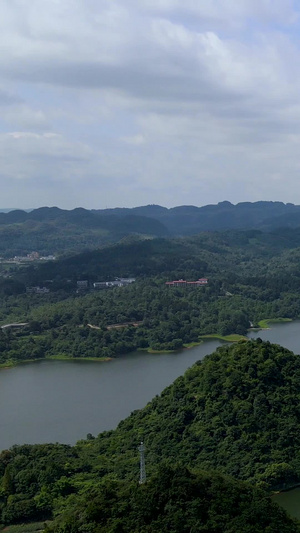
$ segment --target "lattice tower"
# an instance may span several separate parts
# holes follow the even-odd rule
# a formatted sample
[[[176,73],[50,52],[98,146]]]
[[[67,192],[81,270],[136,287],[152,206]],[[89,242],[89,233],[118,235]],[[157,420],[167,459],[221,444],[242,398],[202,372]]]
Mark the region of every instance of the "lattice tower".
[[[139,482],[140,484],[144,484],[146,482],[146,478],[145,459],[145,447],[142,441],[140,445],[138,448],[140,455],[140,477]]]

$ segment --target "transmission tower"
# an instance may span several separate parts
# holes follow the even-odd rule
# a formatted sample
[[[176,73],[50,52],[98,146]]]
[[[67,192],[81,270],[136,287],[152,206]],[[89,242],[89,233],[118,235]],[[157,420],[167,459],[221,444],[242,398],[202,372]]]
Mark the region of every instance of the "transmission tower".
[[[140,484],[144,484],[146,482],[146,478],[145,459],[145,447],[142,441],[140,445],[138,448],[138,449],[140,453],[140,478],[139,482]]]

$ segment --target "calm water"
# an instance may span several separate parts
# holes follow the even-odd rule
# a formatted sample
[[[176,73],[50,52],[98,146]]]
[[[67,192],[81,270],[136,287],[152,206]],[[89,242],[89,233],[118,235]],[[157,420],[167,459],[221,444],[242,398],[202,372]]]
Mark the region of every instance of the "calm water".
[[[134,410],[142,407],[194,363],[216,349],[221,343],[217,341],[209,341],[195,348],[172,354],[151,355],[146,353],[134,353],[106,363],[83,361],[42,361],[0,370],[0,450],[10,447],[14,444],[31,443],[60,442],[73,444],[90,432],[95,435],[105,430],[112,429]],[[277,324],[268,329],[249,333],[250,338],[262,338],[289,348],[296,353],[300,353],[300,321]],[[300,488],[289,492],[280,494],[273,497],[291,514],[300,518]]]
[[[74,443],[89,433],[96,435],[102,431],[115,428],[120,420],[126,417],[134,410],[142,407],[196,361],[215,350],[221,343],[217,341],[210,341],[191,349],[172,354],[151,355],[144,352],[131,354],[108,362],[72,361],[41,361],[0,370],[0,450],[9,447],[14,444],[54,442]],[[300,354],[300,321],[275,325],[270,329],[250,333],[249,337],[254,338],[258,337],[278,343]]]
[[[248,338],[257,338],[259,337],[263,340],[269,340],[270,342],[279,344],[291,350],[296,354],[300,354],[300,321],[295,321],[293,322],[289,322],[278,324],[271,325],[270,329],[256,331],[248,334]]]
[[[280,505],[292,516],[300,520],[300,488],[297,488],[290,491],[281,493],[274,496],[273,499],[275,501]]]
[[[105,430],[112,429],[134,410],[142,407],[196,361],[215,350],[221,342],[211,341],[191,349],[172,354],[151,355],[144,352],[131,354],[108,362],[74,361],[40,361],[0,370],[0,450],[10,447],[14,444],[31,443],[60,442],[73,444],[90,432],[95,435]]]

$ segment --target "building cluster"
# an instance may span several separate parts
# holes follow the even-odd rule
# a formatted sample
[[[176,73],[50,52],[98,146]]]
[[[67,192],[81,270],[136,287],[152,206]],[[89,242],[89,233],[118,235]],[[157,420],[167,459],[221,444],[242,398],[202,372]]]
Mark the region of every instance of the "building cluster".
[[[7,263],[19,263],[39,261],[53,261],[57,258],[54,255],[42,256],[37,252],[32,252],[24,256],[16,256],[10,259],[5,259],[1,258],[1,261]]]
[[[173,281],[166,282],[167,287],[168,286],[175,287],[185,287],[183,288],[189,287],[194,288],[203,286],[207,285],[209,279],[205,278],[200,278],[196,281],[187,281],[182,279]]]
[[[92,283],[92,287],[95,289],[108,289],[114,287],[123,287],[135,282],[135,278],[116,278],[116,279],[112,281],[100,282],[96,282]],[[89,288],[89,282],[86,280],[80,280],[78,281],[77,282],[77,291],[86,290]]]
[[[26,293],[29,294],[46,294],[50,292],[50,290],[49,289],[45,287],[33,286],[28,286],[30,287],[26,287]]]
[[[132,283],[135,281],[135,278],[117,278],[113,281],[101,282],[97,282],[91,283],[87,280],[78,280],[76,284],[77,288],[76,292],[78,293],[86,291],[91,288],[96,289],[108,289],[114,287],[123,287]],[[40,294],[40,295],[49,293],[50,289],[44,286],[43,287],[37,286],[26,286],[26,294]],[[54,280],[47,280],[46,283],[52,283]],[[66,281],[71,282],[71,279]]]

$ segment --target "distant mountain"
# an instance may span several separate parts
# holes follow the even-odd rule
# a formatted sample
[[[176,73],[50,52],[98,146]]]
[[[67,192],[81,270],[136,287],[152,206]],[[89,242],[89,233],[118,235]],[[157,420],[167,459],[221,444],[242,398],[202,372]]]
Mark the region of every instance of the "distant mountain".
[[[247,229],[254,228],[268,230],[272,230],[278,227],[295,227],[300,226],[300,207],[290,203],[286,204],[280,202],[262,201],[253,203],[245,202],[234,205],[227,201],[213,205],[209,205],[201,207],[189,206],[180,206],[168,209],[157,205],[150,205],[129,209],[121,208],[93,211],[104,216],[116,214],[123,217],[129,213],[136,214],[153,218],[163,223],[173,235],[190,235],[198,233],[202,231],[217,231],[227,229]]]
[[[97,248],[110,243],[116,243],[129,236],[139,238],[181,236],[189,236],[208,231],[241,230],[257,230],[277,233],[285,228],[300,228],[300,206],[278,202],[245,202],[235,205],[225,201],[214,205],[200,207],[192,206],[180,206],[169,209],[158,205],[149,205],[132,208],[120,208],[100,210],[89,210],[82,208],[66,210],[55,207],[42,207],[29,212],[22,210],[15,210],[5,213],[0,211],[0,255],[6,257],[25,254],[35,250],[43,254],[53,253],[58,254],[65,253],[69,254]]]
[[[15,208],[0,208],[0,213],[8,213],[8,212],[17,210],[17,208],[13,207]],[[29,212],[33,210],[34,209],[23,209],[23,211]]]
[[[22,256],[34,250],[43,255],[51,253],[59,254],[66,253],[73,253],[85,250],[97,248],[107,244],[117,242],[130,235],[143,238],[167,236],[169,232],[162,222],[156,219],[140,215],[134,215],[129,212],[121,216],[117,214],[107,214],[103,216],[82,208],[77,208],[70,211],[60,209],[56,207],[43,207],[29,212],[17,210],[6,213],[0,213],[0,255],[5,257]]]

